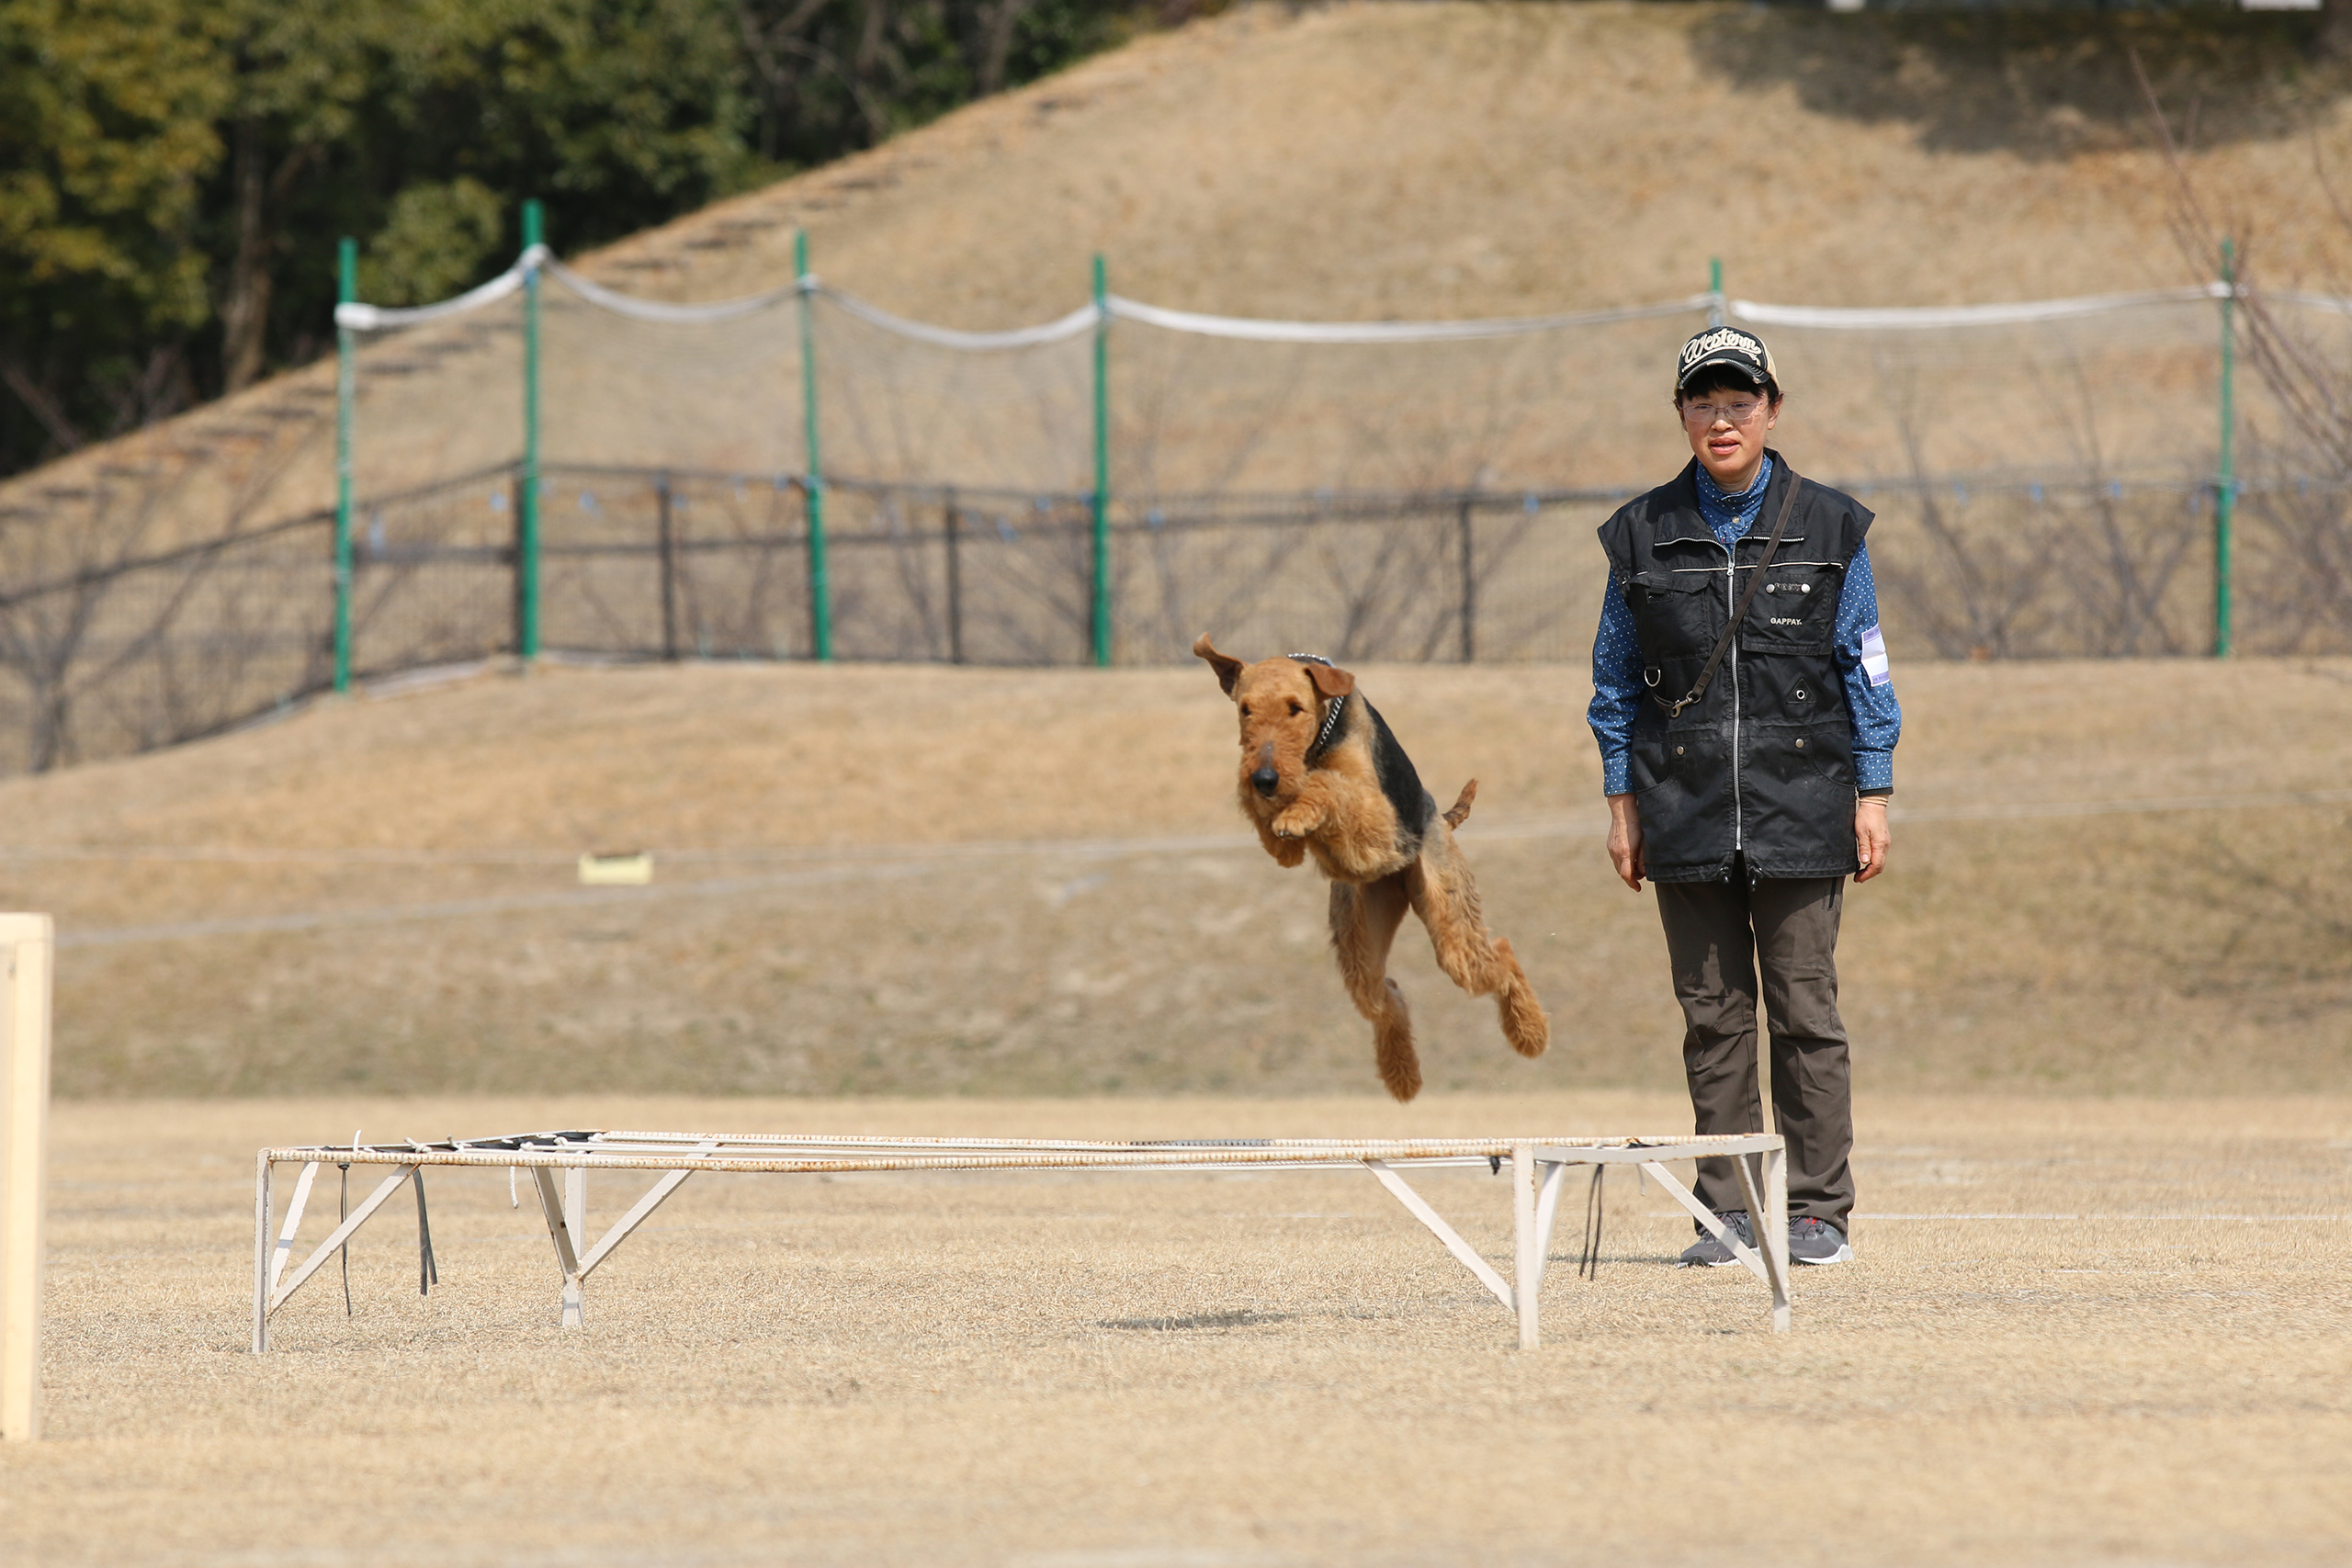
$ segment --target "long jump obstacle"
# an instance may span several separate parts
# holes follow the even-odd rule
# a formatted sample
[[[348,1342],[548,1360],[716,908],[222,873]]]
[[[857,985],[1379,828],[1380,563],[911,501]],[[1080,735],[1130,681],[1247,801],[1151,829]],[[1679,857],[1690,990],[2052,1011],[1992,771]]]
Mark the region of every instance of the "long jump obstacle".
[[[1774,1332],[1789,1329],[1786,1155],[1781,1135],[1388,1140],[1212,1139],[1124,1142],[700,1134],[635,1131],[562,1131],[437,1142],[261,1148],[256,1156],[253,1350],[267,1350],[269,1319],[405,1186],[413,1186],[418,1216],[421,1288],[435,1276],[422,1178],[426,1168],[481,1167],[527,1172],[540,1200],[561,1279],[561,1325],[582,1324],[586,1279],[694,1173],[797,1175],[883,1172],[1078,1169],[1145,1172],[1366,1168],[1516,1317],[1521,1349],[1539,1346],[1538,1298],[1565,1178],[1571,1166],[1593,1167],[1596,1185],[1609,1166],[1634,1165],[1674,1198],[1770,1290]],[[1515,1244],[1512,1279],[1507,1280],[1403,1179],[1399,1168],[1487,1165],[1498,1172],[1510,1162]],[[306,1204],[322,1167],[389,1167],[389,1173],[300,1263],[288,1267]],[[1732,1157],[1750,1214],[1762,1215],[1762,1249],[1747,1247],[1665,1168],[1667,1160]],[[586,1175],[593,1170],[662,1172],[634,1205],[593,1242],[586,1227]],[[273,1179],[278,1164],[300,1166],[290,1198],[273,1235]]]

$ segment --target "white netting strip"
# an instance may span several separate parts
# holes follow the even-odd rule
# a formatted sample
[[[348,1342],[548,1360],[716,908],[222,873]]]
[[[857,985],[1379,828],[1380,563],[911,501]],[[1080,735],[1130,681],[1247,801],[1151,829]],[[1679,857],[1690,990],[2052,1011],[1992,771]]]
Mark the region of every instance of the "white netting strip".
[[[1727,301],[1727,315],[1754,324],[1851,331],[1916,331],[2032,324],[2088,317],[2137,308],[2222,299],[2230,293],[2229,286],[2218,282],[2182,288],[1960,307],[1841,308],[1779,305],[1739,299]]]
[[[347,302],[336,308],[337,325],[365,332],[418,325],[486,307],[511,296],[537,267],[587,303],[635,320],[663,324],[704,324],[736,320],[765,310],[803,292],[820,294],[870,325],[912,341],[965,352],[996,352],[1064,343],[1097,327],[1100,317],[1092,303],[1040,325],[1001,332],[967,332],[905,319],[808,276],[772,289],[729,300],[695,304],[639,299],[598,284],[564,265],[540,245],[526,253],[508,270],[465,294],[435,304],[403,309]],[[1523,317],[1383,322],[1326,322],[1227,317],[1170,309],[1114,295],[1105,303],[1111,316],[1170,332],[1227,340],[1309,344],[1402,344],[1501,338],[1674,315],[1715,305],[1716,296],[1702,294],[1614,309]],[[2029,325],[2229,297],[2231,287],[2219,281],[2177,288],[1957,307],[1815,307],[1733,299],[1722,301],[1725,316],[1749,324],[1837,331],[1928,331]],[[2352,299],[2283,291],[2267,298],[2301,308],[2352,315]]]
[[[2352,299],[2295,291],[2241,291],[2241,297],[2269,303],[2336,314],[2352,315]],[[2214,290],[2216,299],[2220,297],[2222,288],[2216,284]]]
[[[1532,334],[1571,327],[1606,324],[1676,314],[1706,308],[1713,296],[1702,294],[1670,301],[1599,310],[1530,317],[1439,321],[1357,322],[1313,322],[1223,317],[1167,309],[1114,296],[1107,302],[1113,315],[1165,330],[1204,336],[1256,342],[1330,344],[1387,344],[1464,341]]]
[[[473,289],[447,300],[413,308],[390,308],[348,301],[337,305],[334,318],[339,327],[369,332],[415,326],[469,312],[493,304],[520,290],[532,268],[553,258],[543,244],[527,250],[509,269]]]
[[[995,333],[971,333],[921,323],[892,314],[840,290],[821,285],[813,276],[805,280],[806,286],[866,323],[913,341],[969,352],[993,352],[1046,345],[1073,339],[1096,326],[1098,310],[1090,303],[1055,321],[1028,328]]]
[[[663,324],[707,324],[737,320],[768,309],[798,294],[804,284],[796,283],[730,300],[695,304],[646,299],[622,294],[598,284],[549,256],[545,262],[548,275],[587,302],[633,320]]]

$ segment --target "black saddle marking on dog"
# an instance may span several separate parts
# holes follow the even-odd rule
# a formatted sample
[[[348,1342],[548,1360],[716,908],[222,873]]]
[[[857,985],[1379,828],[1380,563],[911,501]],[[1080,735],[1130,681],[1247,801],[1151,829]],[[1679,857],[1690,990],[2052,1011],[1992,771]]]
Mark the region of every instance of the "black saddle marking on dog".
[[[1417,850],[1438,809],[1408,757],[1381,716],[1359,692],[1351,692],[1330,703],[1323,724],[1306,754],[1306,764],[1313,766],[1343,732],[1343,718],[1351,703],[1361,706],[1373,726],[1371,747],[1378,784],[1396,812],[1404,848]],[[1286,654],[1292,660],[1336,668],[1328,658],[1309,653]]]
[[[1361,704],[1372,725],[1371,750],[1379,785],[1396,813],[1401,839],[1416,849],[1435,813],[1435,805],[1419,777],[1415,768],[1377,710],[1366,701]]]

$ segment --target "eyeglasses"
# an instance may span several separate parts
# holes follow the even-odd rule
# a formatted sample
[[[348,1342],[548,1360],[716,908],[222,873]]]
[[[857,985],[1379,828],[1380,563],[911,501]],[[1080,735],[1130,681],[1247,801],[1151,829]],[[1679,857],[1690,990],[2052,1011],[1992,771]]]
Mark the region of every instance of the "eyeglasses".
[[[1681,411],[1685,423],[1698,428],[1710,428],[1719,420],[1736,426],[1744,426],[1769,406],[1766,400],[1736,400],[1721,405],[1697,401],[1684,405]]]

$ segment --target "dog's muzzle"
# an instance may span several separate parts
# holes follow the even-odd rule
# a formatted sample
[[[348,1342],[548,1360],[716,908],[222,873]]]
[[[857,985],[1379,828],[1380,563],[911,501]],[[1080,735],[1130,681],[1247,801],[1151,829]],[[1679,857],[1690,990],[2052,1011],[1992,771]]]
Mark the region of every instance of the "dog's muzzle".
[[[1272,797],[1275,793],[1279,784],[1279,775],[1273,768],[1262,766],[1250,775],[1251,784],[1262,797]]]

